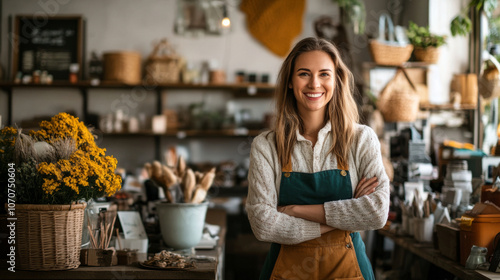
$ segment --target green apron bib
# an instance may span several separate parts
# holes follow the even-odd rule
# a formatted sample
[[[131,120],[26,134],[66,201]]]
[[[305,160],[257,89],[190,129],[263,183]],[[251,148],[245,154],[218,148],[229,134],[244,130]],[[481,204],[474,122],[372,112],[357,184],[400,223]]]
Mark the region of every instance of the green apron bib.
[[[348,168],[343,168],[347,170],[338,169],[321,171],[316,173],[282,172],[280,190],[278,202],[278,206],[295,205],[303,205],[322,204],[329,201],[348,199],[352,199],[352,186],[349,174]],[[371,265],[366,253],[364,244],[358,232],[350,233],[355,252],[356,258],[364,280],[373,280],[375,279]],[[272,243],[259,279],[265,280],[270,279],[281,249],[282,244]],[[291,165],[283,169],[292,171]]]

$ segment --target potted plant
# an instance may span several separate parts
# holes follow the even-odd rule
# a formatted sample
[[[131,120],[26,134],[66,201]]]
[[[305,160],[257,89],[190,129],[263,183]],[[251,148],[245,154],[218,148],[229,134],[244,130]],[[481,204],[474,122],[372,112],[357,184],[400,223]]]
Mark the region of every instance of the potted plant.
[[[162,165],[158,160],[144,165],[150,179],[146,183],[163,189],[167,200],[158,202],[156,206],[163,240],[167,246],[176,250],[186,250],[191,253],[194,248],[199,243],[202,237],[203,230],[208,203],[205,199],[216,175],[216,168],[214,167],[208,171],[203,173],[198,171],[194,171],[188,167],[182,157],[177,158],[173,153],[167,161],[167,165]]]
[[[87,201],[93,198],[113,195],[121,186],[121,177],[115,174],[117,160],[111,156],[105,156],[105,150],[98,147],[90,130],[77,118],[65,113],[60,113],[51,119],[40,123],[40,130],[24,134],[21,129],[6,127],[0,130],[0,169],[9,171],[0,173],[0,181],[5,187],[2,199],[6,206],[7,214],[16,216],[16,244],[17,268],[31,270],[61,270],[75,268],[80,265],[79,259],[82,236],[83,216]]]
[[[410,42],[414,47],[414,53],[416,60],[428,63],[436,63],[439,58],[439,47],[446,43],[446,36],[441,36],[433,34],[429,31],[429,27],[425,27],[419,26],[410,20],[409,25],[407,32],[407,35]]]
[[[466,36],[470,31],[472,27],[472,23],[470,19],[467,14],[470,9],[474,8],[477,12],[484,11],[488,18],[490,18],[492,13],[496,8],[498,4],[497,0],[470,0],[469,4],[467,5],[465,9],[462,9],[461,13],[454,18],[453,19],[450,24],[450,30],[453,36],[459,35],[462,36]]]

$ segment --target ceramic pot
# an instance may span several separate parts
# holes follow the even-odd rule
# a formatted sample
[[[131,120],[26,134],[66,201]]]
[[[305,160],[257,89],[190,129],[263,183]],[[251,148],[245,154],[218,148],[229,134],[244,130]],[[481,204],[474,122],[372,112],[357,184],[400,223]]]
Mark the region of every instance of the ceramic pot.
[[[199,203],[173,203],[161,202],[157,204],[157,209],[162,236],[165,243],[170,247],[176,250],[193,248],[195,246],[200,242],[202,236],[208,204],[208,202]]]

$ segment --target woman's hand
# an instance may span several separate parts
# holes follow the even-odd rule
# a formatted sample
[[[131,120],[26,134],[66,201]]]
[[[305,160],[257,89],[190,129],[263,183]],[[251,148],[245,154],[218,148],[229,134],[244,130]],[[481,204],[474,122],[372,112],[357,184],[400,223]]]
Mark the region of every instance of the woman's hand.
[[[335,230],[335,228],[329,226],[324,224],[320,224],[320,230],[321,234],[327,233],[327,232]]]
[[[354,198],[358,198],[365,195],[368,195],[374,192],[377,185],[378,185],[378,181],[377,177],[374,177],[369,179],[363,178],[361,179],[356,187],[354,195]]]
[[[278,206],[277,208],[278,212],[280,212],[286,214],[290,216],[294,216],[292,212],[293,212],[292,209],[295,206],[293,205],[288,205],[286,206]]]
[[[320,230],[321,234],[331,231],[336,229],[325,224],[326,223],[323,205],[288,205],[286,206],[278,206],[277,211],[294,217],[301,218],[312,221],[320,223]]]

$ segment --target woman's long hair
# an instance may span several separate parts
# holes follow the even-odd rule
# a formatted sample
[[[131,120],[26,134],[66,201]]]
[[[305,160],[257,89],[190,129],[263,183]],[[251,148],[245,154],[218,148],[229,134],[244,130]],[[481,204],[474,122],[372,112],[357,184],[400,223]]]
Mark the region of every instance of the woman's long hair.
[[[283,63],[279,73],[275,95],[276,101],[276,114],[274,130],[276,137],[276,145],[279,161],[282,166],[286,166],[291,157],[292,150],[296,142],[296,132],[298,128],[302,134],[304,125],[299,115],[296,101],[293,90],[288,87],[291,83],[292,75],[297,57],[303,53],[311,51],[322,51],[328,54],[331,58],[335,67],[334,72],[334,76],[335,80],[334,85],[333,96],[327,105],[327,109],[325,115],[325,119],[331,122],[332,132],[332,145],[328,151],[337,156],[339,166],[347,166],[348,162],[348,153],[354,137],[356,124],[359,120],[357,106],[353,97],[354,83],[352,73],[347,67],[341,59],[340,53],[334,45],[328,41],[320,38],[309,37],[302,40],[296,44]]]

